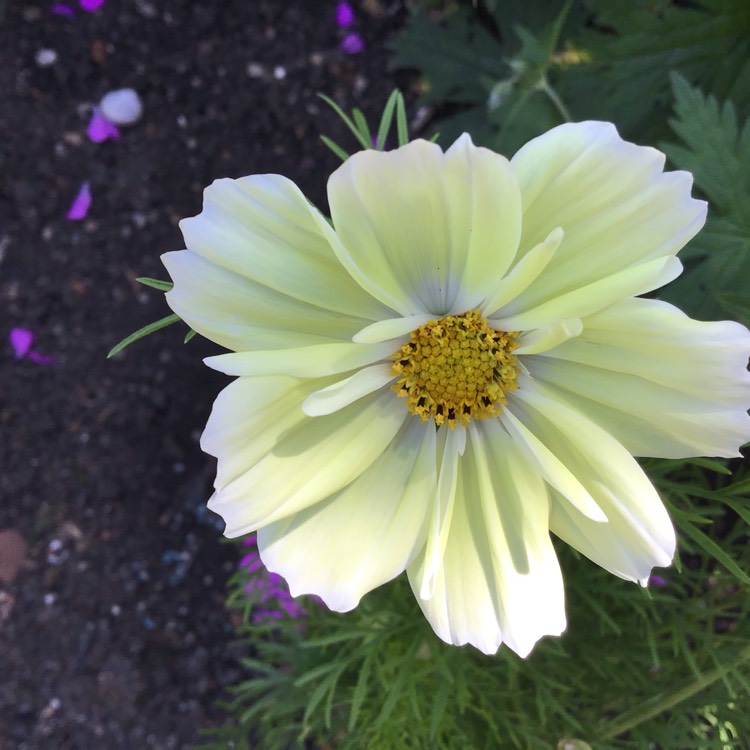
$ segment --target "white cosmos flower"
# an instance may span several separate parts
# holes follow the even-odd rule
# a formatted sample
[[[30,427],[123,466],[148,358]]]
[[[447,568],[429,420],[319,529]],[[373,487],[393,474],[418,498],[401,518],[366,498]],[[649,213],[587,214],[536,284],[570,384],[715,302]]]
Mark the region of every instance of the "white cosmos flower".
[[[664,171],[664,154],[623,141],[610,123],[564,124],[529,142],[509,161],[462,136],[446,151],[421,139],[391,152],[357,152],[327,182],[332,226],[288,179],[274,174],[218,180],[206,190],[203,211],[181,223],[187,249],[163,256],[175,286],[166,296],[172,309],[197,331],[233,352],[206,359],[210,366],[238,378],[218,396],[201,443],[219,462],[211,508],[225,519],[228,537],[258,531],[259,552],[269,569],[286,577],[293,594],[315,593],[336,611],[352,610],[366,593],[406,570],[418,603],[441,639],[494,653],[502,642],[524,657],[541,636],[561,634],[566,625],[562,579],[550,531],[614,574],[645,585],[652,567],[671,564],[676,538],[664,506],[633,456],[733,456],[750,434],[749,331],[734,322],[696,322],[668,303],[638,297],[673,280],[682,269],[675,255],[705,222],[706,204],[690,197],[691,175]]]

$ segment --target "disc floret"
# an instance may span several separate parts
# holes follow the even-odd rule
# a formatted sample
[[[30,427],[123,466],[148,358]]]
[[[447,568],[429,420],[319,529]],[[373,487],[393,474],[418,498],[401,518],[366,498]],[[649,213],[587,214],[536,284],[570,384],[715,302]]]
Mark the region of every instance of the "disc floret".
[[[472,419],[483,419],[500,414],[507,401],[505,393],[517,389],[518,360],[512,352],[518,347],[518,332],[497,331],[491,328],[478,310],[472,310],[465,313],[431,320],[411,332],[409,341],[393,354],[392,372],[399,377],[392,387],[399,396],[405,398],[408,410],[426,422],[431,416],[438,427],[446,424],[453,429],[457,424],[466,425]]]

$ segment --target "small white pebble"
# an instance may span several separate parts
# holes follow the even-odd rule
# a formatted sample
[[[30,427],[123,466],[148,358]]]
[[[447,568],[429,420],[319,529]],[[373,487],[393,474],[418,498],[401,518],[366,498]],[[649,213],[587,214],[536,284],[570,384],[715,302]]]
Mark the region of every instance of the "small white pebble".
[[[120,615],[122,610],[120,606],[116,604],[113,604],[110,609],[110,613],[114,616],[116,617]]]
[[[265,73],[264,66],[258,63],[252,62],[247,64],[246,68],[246,72],[249,77],[258,79],[263,77]]]
[[[35,54],[35,60],[38,66],[44,68],[54,65],[58,59],[58,55],[56,51],[48,48],[41,48]]]
[[[277,80],[282,80],[286,78],[287,73],[286,69],[282,66],[276,66],[273,71],[273,77]]]
[[[56,595],[53,593],[46,593],[43,598],[43,601],[46,606],[51,606],[55,603],[56,599]]]
[[[108,120],[116,125],[128,125],[133,124],[139,120],[142,115],[143,107],[140,97],[133,89],[126,88],[109,92],[102,99],[99,106],[102,113]]]

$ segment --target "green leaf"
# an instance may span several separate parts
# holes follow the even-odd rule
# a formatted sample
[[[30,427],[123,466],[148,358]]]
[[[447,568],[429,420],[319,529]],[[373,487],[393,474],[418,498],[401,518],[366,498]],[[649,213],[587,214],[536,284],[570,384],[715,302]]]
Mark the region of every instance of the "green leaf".
[[[132,343],[156,331],[168,326],[181,320],[177,314],[172,314],[145,326],[128,336],[111,349],[107,356],[108,359],[121,351],[126,347]]]
[[[352,111],[353,118],[358,130],[368,144],[372,144],[372,135],[369,126],[363,113],[360,109],[355,107]]]
[[[355,123],[346,114],[332,99],[322,93],[318,93],[318,97],[328,104],[346,125],[361,145],[366,149],[371,148],[371,141],[362,134]],[[325,145],[330,145],[327,141]]]
[[[740,567],[716,542],[690,523],[683,520],[679,526],[680,530],[693,539],[701,548],[707,552],[717,560],[740,581],[745,584],[750,584],[750,576],[744,571]]]
[[[399,146],[406,145],[409,141],[409,132],[404,99],[400,91],[397,91],[396,115],[397,127],[397,134]]]
[[[390,129],[399,95],[398,90],[394,90],[390,95],[384,107],[379,124],[376,141],[376,149],[382,151],[385,145],[388,133]]]
[[[333,141],[325,135],[320,135],[321,140],[333,153],[343,161],[346,161],[350,155],[340,147]]]
[[[194,338],[197,332],[195,330],[191,329],[190,329],[185,336],[183,343],[187,343]]]
[[[172,281],[164,281],[147,277],[139,277],[135,280],[144,285],[162,291],[168,291],[172,289],[174,285]]]

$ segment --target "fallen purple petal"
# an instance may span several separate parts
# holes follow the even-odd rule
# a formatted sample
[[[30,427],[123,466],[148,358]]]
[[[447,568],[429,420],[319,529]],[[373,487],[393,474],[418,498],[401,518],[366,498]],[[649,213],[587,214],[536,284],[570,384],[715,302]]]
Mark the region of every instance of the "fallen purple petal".
[[[336,10],[336,24],[341,28],[345,28],[351,26],[354,21],[354,12],[350,4],[343,1],[338,3]]]
[[[42,354],[34,350],[33,350],[28,353],[26,358],[30,361],[43,366],[46,366],[54,364],[56,360],[53,356],[49,355]]]
[[[57,3],[50,8],[50,12],[61,16],[70,17],[68,18],[74,17],[74,9],[70,5],[62,3]]]
[[[92,202],[92,198],[88,182],[84,182],[66,215],[69,220],[81,220],[85,218],[88,212]]]
[[[79,0],[79,4],[82,9],[87,12],[92,12],[98,9],[103,5],[105,0]]]
[[[12,328],[9,335],[9,340],[16,359],[27,359],[39,365],[50,365],[55,362],[55,358],[49,355],[45,355],[36,351],[31,348],[34,340],[34,333],[28,329],[22,328]]]
[[[345,53],[350,55],[359,54],[364,50],[365,46],[363,38],[357,32],[349,32],[340,43],[340,49]]]
[[[30,330],[22,328],[12,328],[8,337],[16,359],[23,359],[27,355],[31,348],[34,339],[34,335]]]
[[[120,132],[118,128],[103,115],[97,106],[93,111],[91,119],[87,127],[87,134],[90,140],[95,143],[100,143],[109,139],[117,140],[120,136]]]

